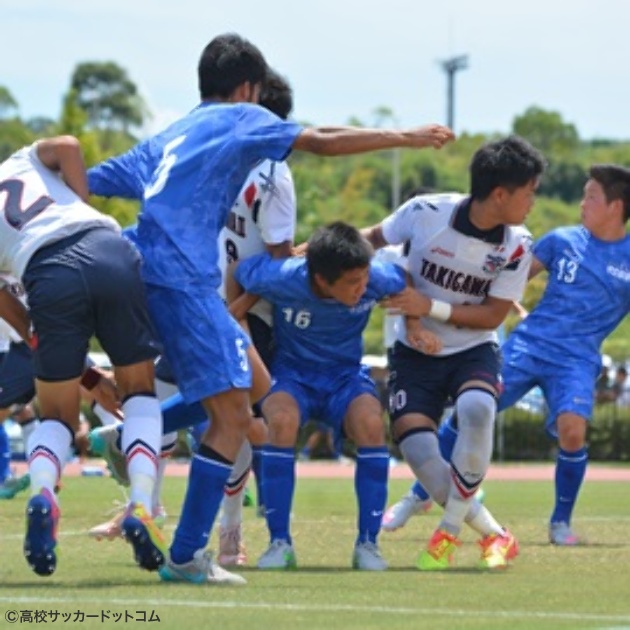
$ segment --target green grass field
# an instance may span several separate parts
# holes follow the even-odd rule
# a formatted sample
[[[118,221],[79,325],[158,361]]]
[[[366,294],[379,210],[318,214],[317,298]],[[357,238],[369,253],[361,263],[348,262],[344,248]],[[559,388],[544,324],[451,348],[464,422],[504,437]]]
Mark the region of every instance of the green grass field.
[[[122,497],[112,480],[101,478],[67,478],[62,493],[61,555],[55,575],[42,579],[30,571],[22,556],[24,495],[0,503],[0,628],[9,628],[10,611],[18,611],[19,619],[13,627],[28,623],[27,611],[42,611],[58,611],[57,621],[47,620],[46,627],[80,625],[85,628],[144,626],[138,610],[160,618],[150,625],[161,628],[209,628],[232,629],[257,628],[369,629],[373,628],[490,629],[630,628],[630,495],[627,483],[595,482],[585,484],[575,519],[577,530],[588,538],[590,545],[572,549],[551,547],[546,540],[546,521],[553,492],[549,482],[486,482],[487,504],[516,534],[521,542],[521,555],[507,572],[483,573],[474,568],[478,555],[473,536],[466,531],[464,545],[457,553],[457,568],[445,573],[421,573],[414,568],[416,556],[438,522],[438,510],[413,518],[404,530],[381,536],[381,546],[391,570],[377,575],[351,571],[350,559],[355,533],[355,507],[352,480],[299,480],[294,505],[293,531],[299,567],[298,571],[263,573],[248,567],[241,572],[249,580],[246,587],[214,587],[160,583],[156,575],[140,571],[132,562],[130,547],[122,541],[96,543],[86,536],[87,529],[103,519],[113,500]],[[256,517],[253,508],[245,508],[245,535],[251,566],[268,543],[263,520]],[[185,485],[184,479],[170,478],[166,480],[165,503],[169,513],[167,534],[172,535]],[[408,487],[401,481],[390,484],[390,498],[397,499]],[[112,617],[103,623],[101,611]],[[135,618],[125,623],[125,611]]]

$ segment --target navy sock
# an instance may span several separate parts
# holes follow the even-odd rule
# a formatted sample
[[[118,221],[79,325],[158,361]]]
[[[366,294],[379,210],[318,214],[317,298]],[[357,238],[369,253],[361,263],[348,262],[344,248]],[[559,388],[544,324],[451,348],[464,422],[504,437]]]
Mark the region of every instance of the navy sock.
[[[191,463],[186,494],[179,523],[176,530],[170,552],[173,563],[182,564],[190,561],[197,550],[205,548],[208,542],[208,537],[217,515],[224,493],[224,488],[232,469],[232,464],[228,463],[223,457],[206,446],[202,444],[198,454],[194,456]]]
[[[422,485],[417,481],[412,485],[411,490],[416,497],[421,500],[424,501],[428,500],[430,497],[428,493]]]
[[[255,480],[257,495],[257,506],[265,506],[263,492],[262,467],[262,448],[252,446],[252,465],[251,465]]]
[[[4,482],[10,475],[10,463],[11,455],[9,438],[3,424],[0,421],[0,484]]]
[[[161,408],[163,419],[163,430],[164,434],[187,428],[190,426],[207,421],[207,415],[201,403],[187,404],[184,401],[180,393],[177,393],[161,402]]]
[[[358,503],[358,534],[357,543],[369,541],[375,543],[381,528],[381,522],[387,499],[387,487],[389,471],[389,450],[384,446],[379,447],[361,447],[357,449],[357,462],[355,472],[355,491]]]
[[[587,448],[582,448],[577,451],[571,453],[560,448],[557,456],[555,476],[555,505],[550,522],[563,522],[570,523],[571,517],[584,477],[588,460]]]
[[[444,460],[450,463],[458,433],[457,429],[453,425],[453,416],[451,416],[442,422],[438,430],[438,441],[441,455]]]
[[[264,482],[265,514],[270,536],[270,540],[281,539],[292,542],[289,529],[290,514],[295,484],[295,455],[294,448],[285,448],[266,445],[262,452],[262,470]]]

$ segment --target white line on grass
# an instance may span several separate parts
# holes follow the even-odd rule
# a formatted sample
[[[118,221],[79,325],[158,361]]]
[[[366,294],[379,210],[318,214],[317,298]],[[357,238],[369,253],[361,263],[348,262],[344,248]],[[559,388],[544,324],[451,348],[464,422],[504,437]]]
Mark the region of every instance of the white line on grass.
[[[401,607],[371,606],[303,604],[262,603],[238,601],[215,602],[188,600],[150,599],[116,599],[76,598],[18,597],[0,597],[0,603],[13,605],[24,604],[83,604],[90,603],[100,605],[128,607],[126,606],[180,607],[210,609],[247,609],[276,611],[280,610],[304,612],[332,612],[371,613],[409,615],[435,615],[449,617],[480,617],[514,619],[553,619],[567,621],[583,621],[625,623],[630,622],[630,615],[611,615],[588,613],[517,611],[442,609]]]

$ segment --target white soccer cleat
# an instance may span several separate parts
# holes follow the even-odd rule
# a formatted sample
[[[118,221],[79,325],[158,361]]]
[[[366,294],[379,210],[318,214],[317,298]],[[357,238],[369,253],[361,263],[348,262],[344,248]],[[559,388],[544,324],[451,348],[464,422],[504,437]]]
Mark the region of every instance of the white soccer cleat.
[[[375,542],[366,541],[361,543],[357,543],[354,549],[352,561],[352,566],[354,569],[368,571],[385,571],[388,567],[387,563],[383,558],[379,549]]]
[[[218,564],[222,566],[242,566],[246,564],[247,558],[245,548],[242,539],[242,530],[240,522],[239,524],[231,527],[220,527]]]
[[[270,545],[266,552],[258,559],[257,567],[264,570],[279,569],[279,570],[288,569],[295,569],[297,565],[295,552],[292,546],[288,541],[280,539],[275,539]]]
[[[114,540],[123,537],[122,528],[122,522],[125,516],[126,507],[113,516],[111,520],[102,523],[92,528],[88,531],[88,535],[98,541],[105,540]],[[159,529],[163,529],[167,516],[164,507],[160,505],[153,512],[153,520],[155,524]]]
[[[230,585],[245,585],[246,581],[243,577],[229,572],[222,568],[214,562],[212,552],[201,549],[196,551],[191,561],[181,564],[177,564],[173,563],[169,556],[164,564],[159,570],[160,578],[164,581],[189,582],[197,584]]]
[[[428,512],[434,503],[429,499],[423,500],[417,497],[413,492],[410,492],[398,502],[389,508],[383,516],[381,527],[385,531],[390,532],[402,528],[412,516]]]

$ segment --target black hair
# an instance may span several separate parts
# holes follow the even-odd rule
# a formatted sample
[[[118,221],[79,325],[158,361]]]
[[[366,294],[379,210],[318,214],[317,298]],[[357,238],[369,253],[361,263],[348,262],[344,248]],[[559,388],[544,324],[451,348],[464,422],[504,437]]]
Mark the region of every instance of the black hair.
[[[291,86],[285,78],[272,69],[268,69],[260,94],[259,104],[278,116],[285,121],[288,118],[293,108],[293,94]]]
[[[234,33],[229,33],[215,37],[203,50],[198,66],[198,76],[201,99],[218,98],[227,99],[239,85],[248,82],[254,84],[262,83],[265,78],[267,70],[267,64],[260,50],[247,40]]]
[[[336,282],[346,271],[369,266],[373,253],[372,247],[356,228],[344,222],[338,221],[316,230],[308,240],[307,263],[310,282],[314,282],[317,273],[329,284]]]
[[[504,139],[488,143],[477,150],[472,159],[470,166],[470,193],[473,198],[479,201],[485,200],[496,187],[503,187],[511,191],[517,188],[524,186],[541,175],[545,167],[545,161],[541,153],[524,139],[518,136],[510,136]]]
[[[630,216],[630,169],[612,164],[598,164],[592,166],[589,170],[589,177],[601,185],[608,203],[617,200],[621,200],[623,204],[623,214],[624,224]]]

